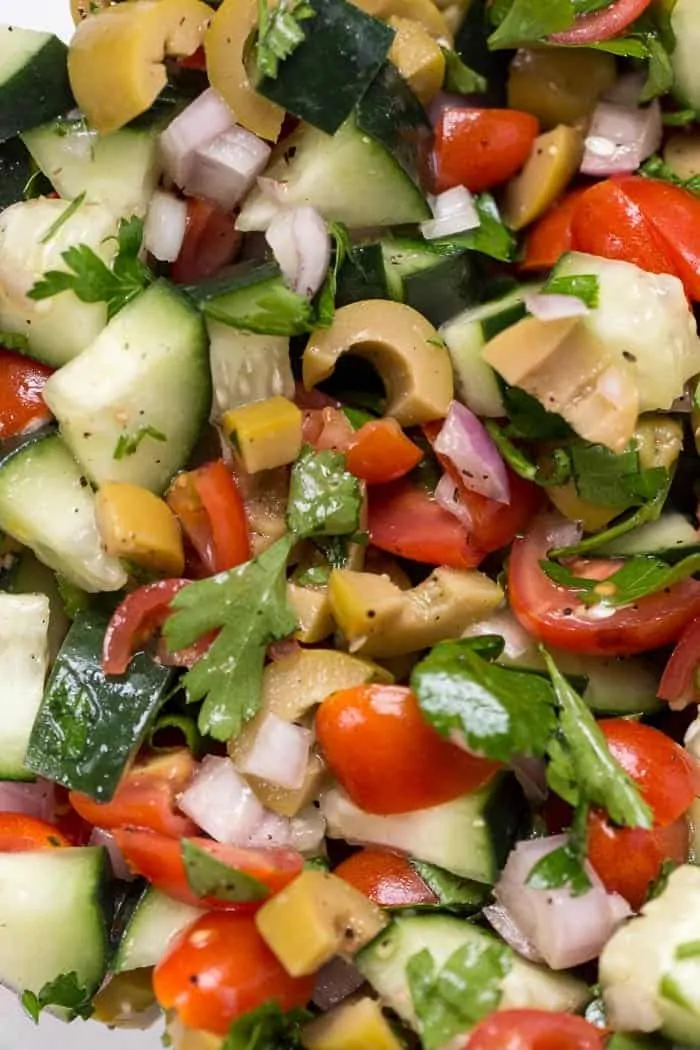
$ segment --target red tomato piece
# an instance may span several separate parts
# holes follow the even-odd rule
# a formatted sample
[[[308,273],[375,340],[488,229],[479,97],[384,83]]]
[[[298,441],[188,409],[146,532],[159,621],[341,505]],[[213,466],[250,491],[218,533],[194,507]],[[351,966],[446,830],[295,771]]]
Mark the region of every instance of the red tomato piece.
[[[324,405],[320,407],[303,408],[302,437],[304,443],[312,445],[316,451],[330,450],[343,452],[347,451],[355,437],[355,433],[346,415],[337,407],[330,405]]]
[[[551,269],[565,252],[572,250],[573,246],[572,224],[574,215],[587,188],[580,188],[569,193],[556,203],[528,230],[525,242],[525,257],[519,268],[524,271],[529,271]]]
[[[436,127],[434,157],[436,191],[441,192],[462,184],[475,193],[489,189],[505,181],[517,173],[526,161],[539,131],[539,123],[533,115],[515,110],[487,109],[464,107],[447,107],[442,113]]]
[[[144,646],[170,615],[170,603],[173,597],[191,581],[184,579],[168,579],[154,582],[141,587],[127,595],[114,612],[106,630],[103,646],[102,667],[106,675],[124,674],[134,653]]]
[[[553,545],[550,537],[559,520],[545,515],[535,521],[527,536],[515,540],[508,561],[508,591],[511,608],[518,619],[533,636],[546,643],[566,650],[601,655],[630,655],[670,644],[677,640],[689,618],[700,614],[700,581],[687,579],[666,590],[641,599],[630,606],[620,608],[604,620],[593,620],[574,592],[556,584],[545,575],[539,564]],[[590,576],[596,568],[605,567],[605,561],[596,560],[582,564],[591,566]]]
[[[408,473],[419,463],[423,456],[421,449],[408,438],[396,420],[388,418],[365,423],[355,434],[347,454],[347,467],[349,471],[370,484],[379,484],[394,481]]]
[[[78,792],[70,792],[70,804],[81,817],[93,826],[108,829],[125,826],[147,829],[172,838],[180,838],[196,834],[198,829],[192,821],[177,810],[176,800],[193,778],[197,765],[191,753],[183,747],[136,765],[124,776],[111,801],[100,803]]]
[[[500,1050],[604,1050],[604,1032],[590,1024],[582,1018],[568,1014],[526,1009],[522,1010],[506,1010],[493,1013],[474,1028],[464,1044],[465,1050]]]
[[[352,855],[335,868],[334,874],[348,882],[375,903],[383,907],[411,907],[438,903],[438,899],[405,857],[388,850],[365,848]]]
[[[225,265],[233,261],[237,254],[242,238],[235,226],[235,216],[224,212],[211,203],[190,197],[187,201],[187,215],[185,235],[180,253],[171,270],[172,280],[177,283],[194,283],[214,275]]]
[[[681,709],[694,702],[700,701],[700,682],[697,677],[700,660],[700,618],[696,618],[689,623],[683,632],[666,666],[660,682],[657,694],[661,699],[668,701],[673,708]]]
[[[31,359],[0,347],[0,439],[11,438],[49,421],[52,417],[43,399],[43,387],[54,370]]]
[[[561,44],[579,45],[606,40],[619,35],[649,7],[651,0],[615,0],[600,10],[592,12],[577,19],[572,28],[552,35],[550,39],[554,42]]]
[[[176,476],[165,498],[172,511],[177,515],[186,534],[196,551],[207,573],[211,575],[230,569],[248,560],[251,555],[250,537],[244,504],[234,477],[222,459]]]
[[[20,852],[70,847],[72,843],[52,824],[25,814],[12,812],[2,812],[0,816],[0,852]]]
[[[217,900],[213,898],[198,898],[188,884],[179,841],[150,831],[130,828],[115,828],[113,834],[130,868],[147,879],[158,889],[177,900],[198,907],[208,907],[223,911],[248,912],[257,910],[262,901],[241,903]],[[297,851],[284,848],[257,849],[241,848],[216,842],[210,839],[194,837],[190,841],[230,867],[240,870],[261,882],[274,894],[282,889],[302,871],[303,858]]]
[[[315,976],[296,978],[289,976],[258,932],[252,917],[220,912],[203,916],[181,934],[154,970],[153,985],[156,998],[164,1010],[175,1010],[183,1024],[189,1028],[205,1030],[223,1036],[236,1018],[273,1000],[284,1010],[306,1005],[312,994]]]
[[[439,735],[423,718],[414,694],[408,687],[370,684],[339,691],[328,697],[318,709],[315,724],[318,742],[331,770],[354,803],[367,812],[386,814],[408,812],[440,804],[480,787],[494,774],[501,764],[468,753]]]

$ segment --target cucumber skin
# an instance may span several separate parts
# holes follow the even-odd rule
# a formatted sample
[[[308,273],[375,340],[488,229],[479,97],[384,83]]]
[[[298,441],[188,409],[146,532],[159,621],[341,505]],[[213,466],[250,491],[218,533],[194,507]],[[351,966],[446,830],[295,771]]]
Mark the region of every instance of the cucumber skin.
[[[67,65],[68,50],[65,44],[53,35],[32,57],[29,62],[0,87],[0,142],[7,140],[19,132],[51,120],[73,108],[75,104],[69,81]]]

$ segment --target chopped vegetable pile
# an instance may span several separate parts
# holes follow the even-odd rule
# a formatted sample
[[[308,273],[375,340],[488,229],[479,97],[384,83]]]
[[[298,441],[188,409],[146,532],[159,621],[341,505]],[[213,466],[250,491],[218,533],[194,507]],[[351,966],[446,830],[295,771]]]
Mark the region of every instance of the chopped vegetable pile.
[[[68,46],[49,33],[0,26],[0,984],[13,988],[26,1014],[131,1027],[165,1023],[164,1043],[180,1050],[664,1050],[700,1046],[700,339],[700,9],[694,0],[73,0],[74,34]]]

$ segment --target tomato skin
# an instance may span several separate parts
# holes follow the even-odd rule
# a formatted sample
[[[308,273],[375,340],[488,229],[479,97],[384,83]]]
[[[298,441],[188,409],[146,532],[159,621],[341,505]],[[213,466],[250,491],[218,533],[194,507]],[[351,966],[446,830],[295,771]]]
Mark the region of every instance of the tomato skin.
[[[1,812],[0,817],[0,853],[7,852],[21,852],[37,850],[47,850],[57,848],[70,848],[73,844],[55,826],[40,819],[16,812]]]
[[[578,18],[572,28],[552,35],[549,39],[556,43],[577,45],[607,40],[620,34],[649,7],[651,0],[615,0],[609,6]]]
[[[418,464],[423,457],[422,450],[407,437],[398,423],[393,419],[387,418],[365,423],[355,434],[347,453],[347,469],[358,477],[370,484],[380,484],[394,481],[408,473]]]
[[[115,828],[113,834],[131,869],[146,878],[159,889],[175,899],[197,907],[209,907],[217,910],[250,913],[258,909],[263,901],[241,903],[218,900],[214,898],[198,898],[190,888],[187,880],[179,841],[150,831],[130,828]],[[244,871],[262,882],[274,893],[282,889],[300,873],[303,867],[303,858],[297,851],[283,848],[254,849],[231,846],[200,837],[190,837],[190,841],[226,864]]]
[[[134,653],[147,642],[162,625],[170,614],[170,601],[190,580],[175,578],[147,584],[128,594],[113,613],[106,631],[103,645],[102,668],[106,675],[124,674]]]
[[[43,389],[47,380],[53,373],[53,369],[20,354],[0,347],[0,439],[7,439],[18,435],[33,427],[49,422],[52,416],[43,399]]]
[[[153,971],[153,986],[157,1001],[166,1010],[174,1009],[185,1026],[225,1036],[233,1020],[273,999],[285,1010],[306,1005],[313,992],[315,976],[291,978],[264,942],[251,917],[220,912],[202,916],[178,938]]]
[[[501,765],[496,762],[468,754],[442,737],[423,719],[415,696],[409,688],[374,683],[339,691],[327,698],[318,709],[315,724],[318,742],[331,770],[354,803],[365,811],[380,814],[403,813],[436,805],[478,788],[488,780]]]
[[[175,839],[195,835],[199,829],[190,819],[176,810],[176,799],[187,788],[198,766],[189,750],[181,748],[134,766],[122,779],[112,799],[103,804],[77,792],[71,792],[69,796],[70,804],[77,813],[92,826],[109,829],[125,826],[146,829]]]
[[[604,1032],[577,1016],[540,1010],[516,1009],[495,1012],[479,1023],[472,1031],[463,1045],[463,1050],[534,1050],[604,1050]]]
[[[550,580],[538,565],[553,545],[549,537],[561,519],[544,514],[536,519],[526,536],[515,540],[510,553],[507,571],[509,603],[515,616],[532,635],[547,644],[570,651],[599,655],[630,655],[667,645],[677,640],[689,619],[700,614],[700,582],[689,578],[667,590],[641,599],[632,606],[621,608],[604,620],[595,620],[586,615],[586,610],[574,593]],[[596,560],[588,564],[600,565],[605,563]]]
[[[188,198],[185,237],[178,257],[172,266],[171,277],[175,283],[195,283],[216,273],[236,257],[243,236],[235,228],[235,216],[224,212],[209,202],[195,198]]]
[[[569,193],[556,203],[532,226],[528,230],[525,242],[525,257],[519,268],[523,271],[530,271],[550,269],[556,264],[562,255],[573,249],[573,234],[572,229],[573,219],[586,188],[580,188]]]
[[[443,110],[436,127],[434,158],[436,192],[441,192],[462,184],[474,193],[487,190],[505,181],[518,172],[527,159],[539,130],[538,120],[530,114],[514,110],[486,109],[463,107],[448,107]]]
[[[355,437],[355,433],[345,413],[333,405],[324,405],[320,407],[303,408],[302,435],[303,442],[311,445],[317,451],[331,450],[345,452],[349,449]]]
[[[404,856],[385,849],[364,848],[343,861],[334,870],[334,874],[343,879],[381,907],[410,907],[438,903],[438,899]]]
[[[251,555],[251,544],[244,504],[234,477],[223,460],[217,460],[177,476],[166,495],[166,501],[179,520],[209,575],[225,571],[247,561]]]
[[[657,693],[658,697],[668,702],[672,708],[679,710],[700,699],[696,678],[696,674],[700,660],[700,618],[696,618],[689,623],[680,637],[663,673]]]

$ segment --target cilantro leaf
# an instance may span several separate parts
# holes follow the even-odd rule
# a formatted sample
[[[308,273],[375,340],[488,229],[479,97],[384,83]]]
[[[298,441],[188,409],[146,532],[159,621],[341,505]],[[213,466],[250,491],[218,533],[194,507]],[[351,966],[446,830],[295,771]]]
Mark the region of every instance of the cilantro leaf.
[[[300,1032],[302,1025],[313,1018],[311,1013],[298,1007],[284,1013],[276,1002],[270,1001],[244,1014],[233,1023],[220,1050],[301,1050],[302,1046]]]
[[[558,414],[547,411],[536,398],[517,387],[502,384],[502,392],[505,409],[509,422],[509,433],[524,439],[537,440],[549,440],[568,437],[573,433],[568,424]]]
[[[123,434],[119,436],[113,454],[113,459],[120,460],[131,455],[135,454],[143,440],[150,438],[162,442],[167,441],[167,436],[156,428],[151,425],[146,425],[139,428],[132,434]]]
[[[570,444],[569,449],[577,492],[582,499],[601,505],[619,508],[623,510],[655,498],[668,484],[668,473],[664,467],[641,469],[638,451],[632,445],[624,452],[616,454],[604,446],[583,441],[575,441]]]
[[[57,1007],[62,1008],[70,1012],[71,1017],[77,1016],[87,1020],[93,1013],[92,996],[84,986],[79,983],[78,976],[74,970],[60,975],[52,981],[45,983],[37,994],[26,989],[21,996],[21,1004],[33,1022],[38,1023],[40,1014],[43,1009],[49,1007]]]
[[[460,914],[471,914],[479,910],[489,895],[490,888],[470,880],[427,862],[411,859],[411,866],[434,894],[438,902],[436,906],[442,911],[450,911]]]
[[[450,255],[467,250],[481,253],[499,261],[508,262],[515,258],[516,248],[515,237],[502,221],[498,208],[492,196],[483,192],[475,200],[475,205],[480,221],[480,226],[466,232],[435,239],[430,242],[430,249],[439,254]]]
[[[298,625],[287,598],[286,563],[293,541],[292,536],[285,536],[252,561],[208,579],[194,582],[183,588],[170,603],[174,612],[165,623],[164,634],[169,650],[174,651],[190,645],[212,631],[220,630],[209,649],[183,677],[189,702],[204,701],[198,719],[199,731],[223,742],[237,735],[241,727],[259,710],[263,668],[267,644],[288,637]]]
[[[586,893],[591,887],[591,882],[584,868],[585,854],[583,857],[574,840],[568,842],[542,857],[532,868],[526,880],[526,884],[535,889],[554,889],[569,885],[571,896],[579,896]]]
[[[341,223],[331,222],[328,228],[334,246],[332,262],[318,297],[316,322],[318,327],[328,327],[332,324],[335,313],[335,304],[339,272],[346,258],[351,253],[351,243],[349,233],[346,226]]]
[[[700,195],[700,174],[692,176],[687,179],[682,179],[675,172],[658,154],[654,154],[640,166],[639,173],[647,178],[665,181],[684,189],[696,195]]]
[[[569,29],[573,24],[577,12],[573,0],[543,0],[539,2],[531,0],[515,0],[498,27],[490,37],[488,43],[491,50],[497,50],[505,48],[514,48],[529,42],[540,41],[554,33]]]
[[[316,16],[315,9],[305,0],[278,0],[277,6],[272,9],[268,8],[267,0],[258,0],[258,35],[256,45],[256,59],[258,75],[276,78],[279,71],[279,62],[288,58],[305,39],[305,34],[300,23]]]
[[[505,945],[495,941],[467,942],[452,954],[439,972],[429,951],[424,949],[409,959],[406,968],[406,975],[419,1025],[420,1037],[425,1050],[436,1050],[455,1036],[463,1033],[499,1006],[503,993],[503,980],[512,966],[512,953]]]
[[[624,560],[618,570],[603,580],[594,580],[578,576],[566,566],[547,560],[540,562],[543,571],[555,582],[576,592],[580,600],[587,605],[599,604],[614,607],[631,604],[645,597],[668,588],[692,575],[700,573],[700,554],[692,554],[672,565],[652,555],[638,555]]]
[[[514,755],[544,755],[550,737],[556,726],[553,691],[546,679],[535,674],[509,669],[493,663],[503,649],[503,638],[487,635],[482,637],[443,642],[434,647],[428,655],[415,666],[411,674],[411,685],[417,697],[423,716],[442,735],[447,736],[453,731],[460,733],[471,750],[491,758],[507,761]]]
[[[559,710],[559,727],[548,748],[550,759],[547,771],[548,782],[551,788],[565,800],[576,806],[589,803],[604,807],[615,823],[627,826],[650,828],[652,823],[651,811],[639,794],[637,787],[610,753],[607,743],[590,710],[559,671],[548,652],[542,647],[541,651],[551,678]]]
[[[542,294],[549,294],[566,295],[576,297],[582,301],[591,309],[596,309],[599,304],[599,280],[597,275],[567,275],[554,276],[549,279],[542,289]]]
[[[328,450],[316,452],[309,446],[305,446],[292,469],[287,516],[288,529],[298,538],[305,538],[313,535],[328,536],[339,536],[355,532],[358,526],[362,502],[362,492],[359,480],[346,469],[344,454]]]
[[[515,473],[524,478],[544,487],[562,486],[571,478],[571,460],[566,450],[562,448],[554,448],[547,457],[547,466],[543,467],[531,460],[525,452],[511,441],[507,428],[502,428],[493,420],[485,420],[485,426],[497,447],[502,457]]]
[[[141,219],[135,217],[120,222],[118,236],[118,252],[110,269],[98,255],[87,245],[72,246],[62,253],[62,258],[68,268],[68,272],[56,270],[47,271],[40,280],[36,282],[27,294],[31,298],[38,301],[52,297],[65,291],[72,291],[83,303],[106,302],[108,320],[154,280],[154,276],[138,256],[142,239],[143,223]]]
[[[442,90],[462,94],[484,93],[487,89],[487,82],[485,77],[475,71],[465,64],[457,52],[448,47],[440,46],[445,62],[445,73]]]
[[[183,838],[180,843],[182,858],[189,887],[197,897],[213,897],[219,900],[235,902],[246,902],[262,900],[269,896],[269,890],[262,882],[243,871],[232,867],[220,860],[210,852],[197,846],[195,842]]]

